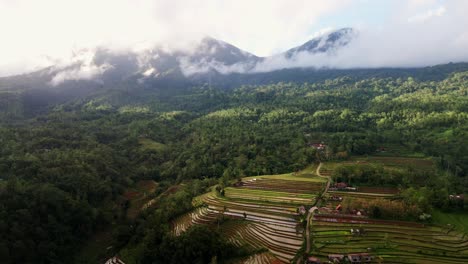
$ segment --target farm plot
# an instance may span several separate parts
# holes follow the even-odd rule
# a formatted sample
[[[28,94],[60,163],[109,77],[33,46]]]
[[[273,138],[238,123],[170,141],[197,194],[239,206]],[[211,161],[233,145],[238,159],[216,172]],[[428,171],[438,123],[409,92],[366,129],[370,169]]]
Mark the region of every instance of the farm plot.
[[[217,212],[213,212],[204,207],[199,207],[188,213],[182,215],[172,221],[172,231],[174,235],[179,235],[185,231],[190,227],[195,224],[211,224],[217,221],[218,217]]]
[[[284,192],[297,193],[314,193],[318,192],[323,188],[323,184],[315,182],[294,181],[288,180],[276,179],[262,178],[254,179],[245,181],[238,187],[241,188],[253,189],[264,190],[280,190]]]
[[[386,194],[365,192],[355,191],[329,191],[328,193],[331,195],[336,195],[340,196],[344,198],[364,198],[368,199],[387,198],[391,198],[395,197],[395,194]]]
[[[193,204],[201,207],[176,219],[172,223],[174,235],[178,235],[194,224],[205,224],[218,227],[230,242],[239,246],[245,245],[258,250],[265,249],[269,252],[254,255],[244,261],[244,263],[290,263],[303,243],[303,229],[298,220],[298,207],[302,205],[311,205],[315,200],[316,195],[321,192],[324,186],[323,179],[316,177],[311,174],[305,175],[290,175],[252,177],[244,178],[241,184],[236,184],[237,187],[228,187],[224,189],[224,196],[214,190],[195,199]]]
[[[367,252],[374,256],[383,263],[464,263],[468,261],[468,241],[462,234],[439,227],[431,226],[425,226],[421,224],[411,222],[389,221],[370,219],[361,219],[346,217],[320,216],[315,216],[312,223],[313,254],[326,258],[328,254],[346,254]],[[358,235],[354,230],[359,230]]]
[[[276,258],[270,253],[259,253],[261,254],[256,254],[249,257],[243,260],[239,261],[240,264],[267,264],[282,263],[281,261]]]
[[[384,194],[395,195],[399,193],[399,191],[397,188],[385,187],[374,187],[360,186],[358,189],[359,192],[364,193],[372,193],[386,195]]]
[[[423,169],[432,169],[435,164],[434,160],[429,159],[419,158],[395,157],[382,157],[370,156],[372,157],[368,157],[368,161],[373,162],[378,162],[388,166],[413,166],[414,168]]]
[[[270,202],[283,203],[300,205],[305,204],[311,204],[315,198],[315,194],[290,193],[289,192],[266,190],[257,190],[238,188],[234,188],[230,187],[225,189],[225,196],[229,198],[237,199],[250,200]]]

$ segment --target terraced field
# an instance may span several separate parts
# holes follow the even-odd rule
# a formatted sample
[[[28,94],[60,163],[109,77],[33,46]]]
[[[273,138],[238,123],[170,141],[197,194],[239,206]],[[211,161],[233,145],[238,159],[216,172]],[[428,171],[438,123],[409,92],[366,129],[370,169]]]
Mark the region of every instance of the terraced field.
[[[240,246],[248,246],[261,252],[239,261],[237,263],[291,263],[304,241],[304,226],[299,223],[300,217],[305,218],[297,212],[300,205],[309,206],[316,203],[316,199],[325,188],[326,177],[316,177],[310,168],[306,173],[248,177],[230,187],[225,188],[223,196],[214,190],[194,199],[194,205],[200,206],[193,211],[176,219],[173,223],[173,231],[176,236],[194,224],[205,224],[219,229],[231,243]],[[371,187],[363,187],[355,191],[329,191],[327,196],[330,200],[323,204],[321,199],[316,206],[326,206],[331,210],[319,210],[313,215],[310,228],[310,241],[312,246],[309,254],[325,261],[329,254],[369,253],[374,259],[374,263],[468,263],[468,238],[462,233],[439,226],[425,225],[421,223],[371,219],[366,216],[359,216],[334,210],[337,205],[350,199],[361,198],[369,199],[380,198],[397,198],[399,191],[395,188]],[[332,175],[336,163],[326,164],[320,168],[319,175],[326,176]],[[332,200],[329,198],[339,196],[342,200]]]
[[[332,221],[332,218],[315,217],[313,220],[312,232],[313,242],[313,254],[324,258],[325,260],[328,254],[344,254],[366,252],[370,253],[383,263],[468,263],[468,240],[461,234],[453,231],[449,232],[445,228],[430,226],[426,226],[411,222],[399,222],[372,220],[373,221],[358,221],[346,220],[338,222]],[[359,227],[365,232],[360,235],[355,235],[351,233],[351,229],[358,229]]]
[[[421,223],[371,219],[367,217],[345,214],[335,211],[328,213],[325,209],[322,214],[318,213],[313,216],[311,230],[311,241],[312,247],[311,254],[323,260],[327,260],[329,254],[336,254],[345,255],[355,253],[368,253],[373,256],[375,263],[445,263],[449,264],[460,263],[468,263],[468,237],[462,233],[442,226],[426,225]],[[329,201],[325,204],[330,210],[349,199],[362,198],[368,199],[379,198],[392,198],[399,194],[396,188],[368,187],[358,187],[358,191],[329,191],[328,196],[333,197],[340,196],[343,201]],[[396,166],[400,165],[406,166],[409,159],[387,158],[375,159],[379,162]],[[331,175],[338,162],[324,165],[319,174],[326,175]],[[431,166],[430,160],[419,159],[422,166]]]
[[[267,249],[270,254],[258,254],[250,257],[243,263],[290,263],[303,243],[303,229],[299,222],[299,215],[297,210],[300,205],[312,205],[316,196],[324,187],[324,180],[311,174],[306,175],[302,174],[292,175],[250,177],[243,179],[242,183],[232,187],[225,188],[224,197],[215,191],[210,192],[195,199],[194,203],[203,205],[193,211],[180,217],[173,222],[173,234],[178,235],[192,225],[197,224],[207,224],[220,229],[233,244],[241,246],[246,245],[256,250]],[[230,219],[227,221],[220,221],[222,219]],[[223,224],[218,225],[219,221]]]
[[[270,253],[259,253],[261,254],[256,254],[251,256],[244,260],[240,261],[240,264],[268,264],[283,263],[275,257]]]
[[[359,192],[361,191],[329,191],[328,193],[332,195],[336,195],[340,196],[344,198],[364,198],[368,199],[385,198],[390,198],[395,197],[395,194],[381,193]]]

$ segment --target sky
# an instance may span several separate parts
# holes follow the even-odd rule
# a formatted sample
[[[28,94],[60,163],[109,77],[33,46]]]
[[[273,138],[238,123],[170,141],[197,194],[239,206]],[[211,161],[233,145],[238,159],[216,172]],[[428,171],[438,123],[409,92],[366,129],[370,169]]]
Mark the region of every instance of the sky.
[[[465,13],[468,8],[468,1],[462,0],[253,0],[50,0],[0,0],[0,76],[23,73],[68,60],[76,50],[103,46],[117,50],[144,49],[159,43],[173,48],[190,46],[192,41],[206,35],[223,40],[258,56],[267,56],[277,54],[326,32],[343,27],[353,27],[360,32],[359,39],[335,58],[303,56],[294,62],[276,60],[270,68],[280,67],[280,64],[306,66],[317,63],[323,66],[343,68],[350,67],[417,66],[454,61],[468,60],[468,17]]]

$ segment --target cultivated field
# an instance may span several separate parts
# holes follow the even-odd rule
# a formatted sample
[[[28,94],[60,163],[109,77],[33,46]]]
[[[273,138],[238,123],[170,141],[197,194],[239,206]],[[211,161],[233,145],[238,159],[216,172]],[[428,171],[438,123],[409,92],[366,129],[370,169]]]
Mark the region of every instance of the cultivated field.
[[[194,203],[200,205],[197,209],[176,219],[173,223],[173,233],[178,235],[192,225],[197,224],[207,224],[220,229],[232,243],[240,246],[245,245],[257,250],[266,249],[269,253],[256,254],[247,259],[243,263],[290,263],[303,244],[303,228],[299,220],[301,216],[298,212],[298,208],[302,205],[309,206],[315,202],[315,198],[324,188],[325,180],[310,173],[304,173],[249,177],[242,179],[242,183],[238,183],[234,186],[225,188],[224,196],[214,190],[195,199]]]
[[[426,226],[411,222],[407,222],[372,220],[370,221],[362,219],[333,217],[322,217],[318,216],[313,219],[312,231],[312,254],[326,258],[328,254],[343,254],[367,252],[374,256],[376,261],[384,263],[464,263],[468,262],[468,239],[461,234],[444,228],[431,226]],[[351,230],[362,229],[361,234],[353,234]]]
[[[335,162],[323,163],[318,172],[319,178],[315,173],[317,166],[312,166],[301,172],[289,174],[248,177],[224,189],[224,196],[214,189],[210,192],[195,198],[193,202],[197,209],[180,217],[173,221],[173,234],[178,235],[194,224],[206,224],[219,229],[229,241],[238,246],[247,246],[259,253],[239,261],[239,263],[291,263],[301,248],[304,249],[305,226],[299,223],[308,215],[299,213],[299,207],[304,204],[307,210],[312,205],[318,205],[310,223],[310,250],[307,254],[320,258],[324,263],[330,254],[346,255],[356,253],[370,254],[373,258],[372,263],[468,263],[468,238],[458,229],[445,225],[431,225],[415,222],[370,219],[364,211],[362,215],[349,211],[338,211],[338,206],[354,199],[387,199],[399,201],[400,190],[396,187],[370,186],[358,186],[357,190],[342,190],[328,191],[325,196],[325,200],[319,198],[325,189],[327,178],[332,175],[335,168],[341,164],[379,163],[390,169],[399,170],[409,165],[423,170],[433,166],[432,161],[426,159],[391,157],[365,157],[343,162]]]
[[[358,191],[328,191],[328,197],[341,197],[341,201],[329,201],[322,205],[330,210],[320,210],[314,214],[311,227],[311,255],[318,257],[324,261],[328,259],[328,255],[334,254],[345,255],[357,253],[367,253],[373,256],[373,263],[468,263],[468,236],[446,225],[431,225],[415,222],[398,221],[371,219],[363,215],[355,215],[342,213],[334,210],[338,204],[346,203],[346,200],[359,198],[370,199],[376,198],[391,199],[398,199],[399,189],[388,187],[358,187]],[[334,169],[340,164],[380,163],[385,166],[397,169],[407,166],[414,166],[418,169],[424,170],[432,168],[433,164],[431,160],[426,159],[391,157],[369,157],[364,159],[356,159],[345,162],[325,163],[320,172],[321,175],[332,175]]]

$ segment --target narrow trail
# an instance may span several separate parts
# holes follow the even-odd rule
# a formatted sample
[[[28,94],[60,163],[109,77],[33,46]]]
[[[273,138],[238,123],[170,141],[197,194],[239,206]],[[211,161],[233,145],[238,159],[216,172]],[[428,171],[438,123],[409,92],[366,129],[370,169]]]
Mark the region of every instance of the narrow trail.
[[[316,170],[316,175],[319,177],[326,178],[327,180],[327,184],[325,189],[323,193],[323,194],[327,193],[331,183],[330,178],[331,177],[324,176],[320,174],[320,170],[323,163],[321,161],[320,163]]]
[[[313,216],[315,210],[319,209],[318,208],[317,206],[318,200],[317,200],[313,207],[309,209],[309,210],[307,218],[306,237],[306,252],[304,253],[308,254],[310,251],[310,230],[311,220]],[[316,175],[319,177],[325,178],[327,179],[327,183],[325,188],[322,194],[322,195],[329,191],[328,190],[331,182],[330,180],[330,177],[324,176],[320,174],[320,170],[323,163],[321,161],[316,170]]]

